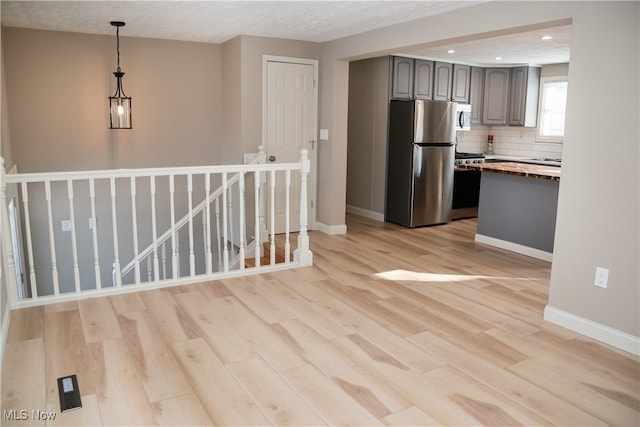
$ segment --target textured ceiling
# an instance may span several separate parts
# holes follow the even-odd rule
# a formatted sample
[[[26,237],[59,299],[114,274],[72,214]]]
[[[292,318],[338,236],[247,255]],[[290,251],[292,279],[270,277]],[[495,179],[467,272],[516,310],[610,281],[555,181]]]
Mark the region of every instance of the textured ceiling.
[[[483,2],[480,1],[267,1],[8,1],[2,0],[2,25],[9,26],[97,34],[114,34],[113,28],[108,23],[113,20],[123,20],[128,24],[120,33],[124,36],[130,36],[204,42],[221,43],[240,34],[301,40],[317,42],[324,42],[394,24],[449,11]]]
[[[85,0],[78,1],[1,1],[1,18],[2,26],[97,34],[113,35],[116,31],[108,22],[120,19],[128,24],[119,31],[122,37],[128,36],[215,43],[221,43],[238,35],[250,35],[320,42],[324,42],[481,3],[488,0],[467,0],[371,1],[367,0],[351,1],[104,1]],[[570,25],[544,31],[535,31],[398,53],[477,65],[510,64],[541,64],[565,62],[569,61]],[[555,36],[552,40],[541,43],[542,32]],[[447,49],[455,49],[456,54],[447,54]],[[503,60],[495,60],[495,56],[501,56]]]

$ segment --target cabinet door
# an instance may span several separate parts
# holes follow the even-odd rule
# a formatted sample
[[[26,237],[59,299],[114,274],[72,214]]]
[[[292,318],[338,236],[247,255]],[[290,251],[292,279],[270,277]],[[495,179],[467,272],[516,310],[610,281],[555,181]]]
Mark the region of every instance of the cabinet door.
[[[450,101],[451,97],[453,75],[453,63],[435,62],[434,76],[434,89],[433,100]]]
[[[433,69],[434,65],[433,61],[416,59],[414,69],[414,96],[416,99],[431,100],[433,97]]]
[[[511,69],[511,83],[509,101],[509,117],[508,124],[512,126],[522,126],[535,127],[537,122],[537,115],[539,83],[539,68],[523,66],[524,67],[516,67]]]
[[[483,116],[482,123],[488,125],[506,125],[507,120],[510,78],[510,68],[487,68],[485,71],[485,78],[483,106]]]
[[[484,68],[478,67],[471,67],[470,88],[469,102],[472,106],[471,115],[471,124],[480,124],[482,119],[484,79]]]
[[[392,98],[399,99],[413,99],[414,67],[414,60],[410,58],[398,57],[393,57],[392,89]]]
[[[455,64],[453,66],[453,78],[452,101],[463,103],[469,103],[470,93],[471,67],[467,65]]]
[[[509,115],[508,124],[514,126],[523,126],[524,122],[527,78],[528,67],[517,67],[511,69],[511,78],[509,102]]]

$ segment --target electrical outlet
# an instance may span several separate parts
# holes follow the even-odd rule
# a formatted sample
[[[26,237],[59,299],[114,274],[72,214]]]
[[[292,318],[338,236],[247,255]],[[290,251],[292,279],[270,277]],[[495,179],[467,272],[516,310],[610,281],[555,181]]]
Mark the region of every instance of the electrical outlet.
[[[608,280],[609,270],[601,267],[597,267],[596,269],[594,285],[598,287],[605,288],[607,288],[607,284]]]

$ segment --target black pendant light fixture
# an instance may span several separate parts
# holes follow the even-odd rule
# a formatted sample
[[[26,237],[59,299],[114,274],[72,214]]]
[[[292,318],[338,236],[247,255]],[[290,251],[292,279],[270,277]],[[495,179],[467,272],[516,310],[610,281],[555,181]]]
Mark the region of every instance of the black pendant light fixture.
[[[126,22],[118,21],[111,21],[110,24],[116,27],[117,51],[117,71],[113,73],[117,80],[117,88],[115,94],[109,97],[110,117],[110,129],[132,129],[131,110],[131,97],[127,97],[122,86],[122,78],[125,73],[121,71],[120,64],[119,35],[119,31],[120,27],[124,26]]]

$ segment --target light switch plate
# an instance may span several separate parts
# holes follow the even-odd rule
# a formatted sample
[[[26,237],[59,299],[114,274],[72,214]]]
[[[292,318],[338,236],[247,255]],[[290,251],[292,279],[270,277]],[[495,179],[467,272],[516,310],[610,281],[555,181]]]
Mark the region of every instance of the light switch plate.
[[[320,137],[319,135],[320,140],[328,140],[329,138],[329,130],[327,129],[320,129]]]

